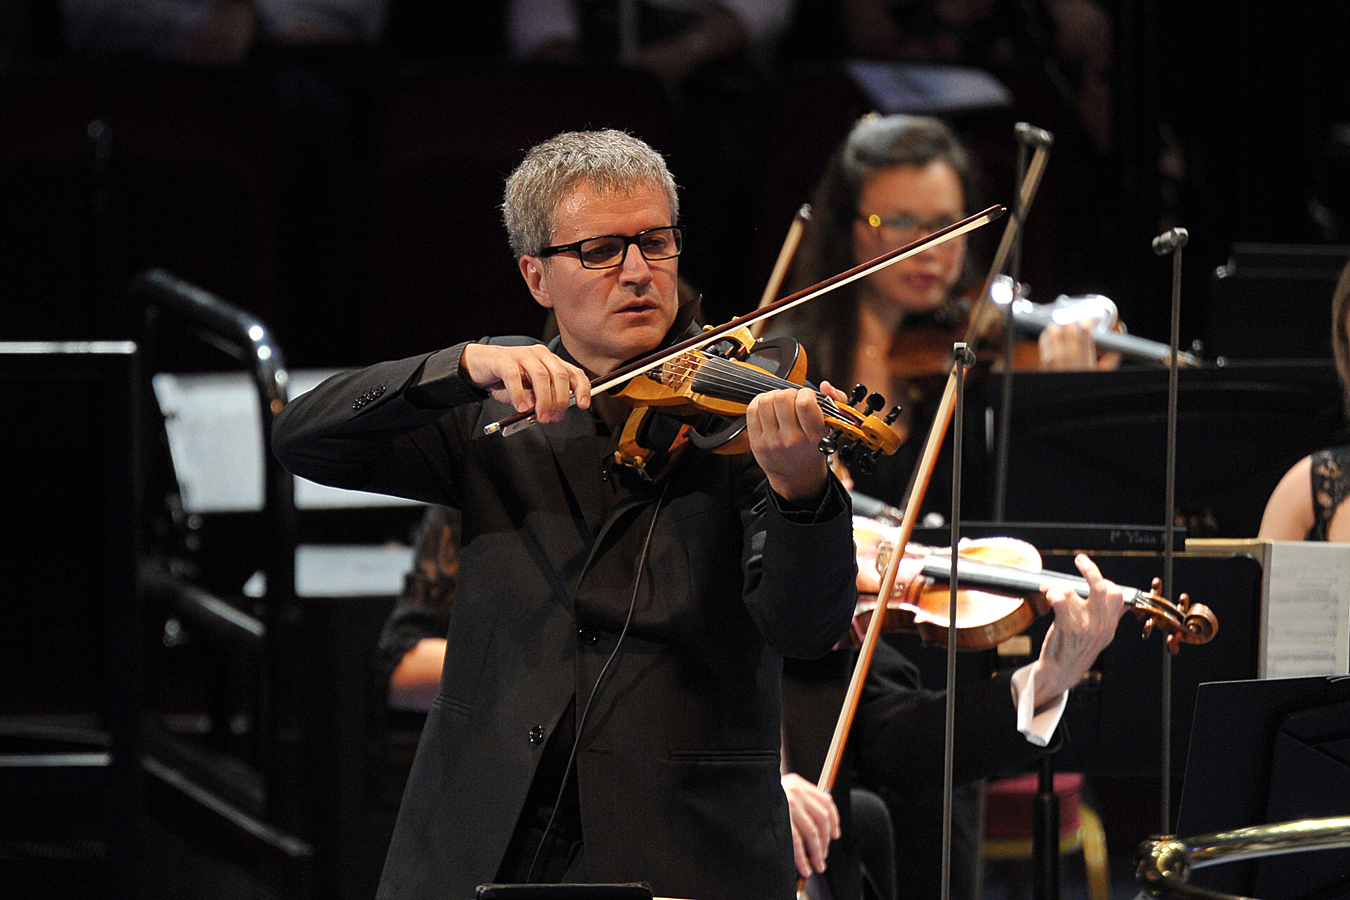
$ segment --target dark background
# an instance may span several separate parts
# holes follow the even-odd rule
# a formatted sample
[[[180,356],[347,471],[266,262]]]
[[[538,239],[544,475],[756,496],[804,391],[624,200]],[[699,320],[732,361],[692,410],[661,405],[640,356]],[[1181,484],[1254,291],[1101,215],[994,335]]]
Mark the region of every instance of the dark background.
[[[294,368],[352,365],[419,353],[490,333],[537,333],[544,322],[511,261],[498,211],[503,180],[528,146],[565,128],[626,127],[666,153],[683,188],[689,239],[680,272],[703,292],[708,321],[717,323],[754,307],[790,221],[834,147],[870,103],[840,67],[843,39],[835,0],[801,0],[771,76],[732,106],[705,106],[691,129],[690,107],[646,74],[603,68],[520,66],[507,61],[500,4],[393,1],[385,40],[378,47],[296,51],[262,45],[240,66],[208,67],[132,58],[78,58],[63,50],[59,12],[53,0],[0,2],[0,341],[139,338],[144,313],[126,287],[142,269],[162,267],[260,318]],[[987,203],[1010,203],[1015,165],[1013,123],[1026,120],[1056,134],[1049,172],[1025,230],[1024,274],[1037,301],[1090,290],[1113,297],[1134,334],[1168,339],[1173,261],[1153,255],[1148,242],[1166,227],[1185,226],[1181,343],[1201,340],[1230,358],[1327,357],[1327,308],[1350,241],[1350,81],[1343,70],[1350,6],[1333,0],[1104,0],[1114,22],[1114,139],[1105,154],[1090,149],[1070,113],[1034,71],[997,72],[1014,93],[1013,107],[952,117],[985,165]],[[370,658],[391,598],[311,598],[289,609],[289,634],[240,659],[210,644],[210,636],[148,601],[141,613],[147,657],[137,663],[147,722],[146,783],[93,803],[79,781],[59,791],[0,777],[0,874],[36,895],[129,895],[121,887],[138,880],[147,896],[368,897],[377,876],[418,723],[388,716]],[[4,619],[31,628],[5,668],[11,682],[40,688],[7,693],[0,749],[26,755],[36,743],[13,740],[12,719],[59,712],[84,750],[107,750],[109,732],[90,720],[116,658],[99,650],[88,570],[106,547],[127,545],[115,517],[95,518],[103,468],[62,475],[100,452],[92,433],[124,436],[125,418],[92,426],[88,402],[65,405],[60,389],[40,392],[11,364],[6,389],[27,394],[17,418],[51,438],[10,468],[24,506],[55,499],[25,546],[39,546]],[[270,550],[254,516],[184,516],[167,473],[148,464],[136,470],[143,502],[130,526],[140,553],[172,559],[237,610],[268,618],[267,604],[241,596],[241,584]],[[1263,496],[1286,463],[1326,442],[1339,419],[1336,385],[1326,364],[1309,371],[1305,419],[1274,435],[1290,410],[1271,410],[1247,456],[1262,456],[1261,483],[1219,478],[1215,494],[1244,492],[1239,536],[1250,533]],[[1183,566],[1225,569],[1205,585],[1232,584],[1223,646],[1188,648],[1179,669],[1185,688],[1210,673],[1249,674],[1256,582],[1250,558]],[[1132,845],[1156,827],[1157,786],[1138,770],[1085,755],[1074,761],[1103,770],[1094,784],[1127,888]],[[1137,692],[1112,680],[1074,706],[1079,734],[1110,730],[1154,748],[1152,671]],[[301,517],[296,538],[316,541],[407,539],[416,511]],[[222,358],[171,331],[141,368],[219,368]],[[1158,440],[1139,441],[1133,492],[1154,505],[1164,454]],[[1108,676],[1137,670],[1157,641],[1107,653]],[[147,810],[145,833],[131,834],[114,801],[120,796]],[[1158,560],[1112,559],[1124,578],[1148,580]],[[285,685],[267,682],[278,654],[305,678]],[[147,460],[163,450],[155,423],[137,437]],[[283,687],[299,711],[280,729],[274,707]],[[1043,435],[1028,431],[1017,448],[1036,456]],[[303,777],[275,778],[280,751]],[[75,601],[44,570],[65,567]],[[1239,457],[1210,448],[1213,474]],[[1116,429],[1139,439],[1137,422],[1117,412]],[[1250,405],[1226,428],[1267,412]],[[117,868],[128,844],[140,867]],[[1186,508],[1191,526],[1215,517]]]
[[[435,347],[488,329],[530,331],[543,321],[518,283],[495,211],[503,178],[530,143],[565,127],[627,126],[667,153],[685,192],[689,247],[681,272],[703,291],[710,321],[728,318],[754,306],[794,211],[807,198],[827,154],[867,103],[837,70],[844,43],[835,2],[801,0],[771,76],[747,104],[703,113],[704,129],[693,136],[658,84],[639,73],[590,72],[607,86],[578,82],[576,71],[531,71],[507,63],[499,4],[457,6],[394,0],[384,43],[355,51],[292,53],[261,47],[240,67],[194,69],[106,59],[73,59],[62,50],[55,3],[23,0],[6,6],[0,54],[4,107],[0,109],[0,299],[8,311],[0,336],[26,339],[117,330],[116,295],[135,270],[157,264],[264,316],[297,366],[349,364]],[[1027,226],[1024,274],[1041,303],[1060,293],[1103,292],[1117,301],[1132,332],[1166,340],[1170,318],[1170,262],[1153,257],[1148,241],[1166,226],[1185,226],[1182,342],[1204,338],[1212,274],[1238,242],[1337,244],[1350,242],[1350,98],[1342,67],[1350,10],[1332,0],[1293,0],[1289,3],[1104,0],[1115,26],[1115,134],[1108,154],[1090,153],[1067,112],[1035,74],[1001,73],[1017,97],[1012,109],[954,119],[985,162],[989,202],[1011,202],[1014,149],[1010,125],[1024,119],[1056,133],[1049,173]],[[97,117],[109,127],[101,164],[82,132]]]

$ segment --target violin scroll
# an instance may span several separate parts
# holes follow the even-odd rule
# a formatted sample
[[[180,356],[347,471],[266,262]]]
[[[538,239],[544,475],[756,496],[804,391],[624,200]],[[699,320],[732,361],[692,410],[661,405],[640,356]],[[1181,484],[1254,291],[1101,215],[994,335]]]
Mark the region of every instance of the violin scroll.
[[[1205,644],[1216,635],[1218,628],[1217,616],[1206,606],[1198,603],[1190,604],[1188,594],[1182,593],[1174,604],[1161,595],[1161,579],[1154,577],[1149,593],[1141,593],[1130,603],[1133,613],[1144,622],[1142,637],[1147,638],[1156,626],[1161,627],[1166,633],[1165,643],[1173,654],[1178,653],[1182,644]]]

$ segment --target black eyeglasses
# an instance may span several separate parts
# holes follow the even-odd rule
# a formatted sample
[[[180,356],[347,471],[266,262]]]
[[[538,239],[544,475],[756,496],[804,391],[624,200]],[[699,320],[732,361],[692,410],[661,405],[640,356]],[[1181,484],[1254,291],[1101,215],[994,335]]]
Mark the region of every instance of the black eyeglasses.
[[[603,235],[563,245],[546,247],[536,255],[543,257],[549,257],[568,252],[576,252],[583,268],[600,269],[617,267],[623,264],[629,245],[636,245],[644,258],[650,262],[678,257],[682,249],[683,227],[675,225],[649,229],[632,236],[616,235]]]

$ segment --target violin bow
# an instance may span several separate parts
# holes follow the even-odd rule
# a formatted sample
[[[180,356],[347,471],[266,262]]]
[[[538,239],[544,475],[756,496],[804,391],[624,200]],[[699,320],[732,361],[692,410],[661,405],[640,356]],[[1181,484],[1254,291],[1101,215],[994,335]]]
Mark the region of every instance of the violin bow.
[[[916,469],[915,487],[906,506],[896,538],[897,550],[891,553],[882,575],[878,598],[888,598],[892,595],[904,549],[911,540],[923,497],[926,493],[948,427],[955,398],[959,367],[967,361],[958,357],[953,363],[935,418]],[[876,645],[881,635],[886,603],[879,602],[865,632],[840,714],[818,783],[820,789],[830,791],[836,779],[849,733]]]
[[[897,548],[904,548],[910,541],[919,510],[930,483],[936,460],[950,424],[962,367],[969,362],[968,358],[979,335],[974,311],[966,342],[956,346],[964,350],[955,354],[942,396],[922,454],[912,479],[908,498],[897,538]],[[881,599],[865,633],[818,785],[821,790],[832,790],[875,648],[881,633],[887,602]],[[1001,272],[1018,231],[1037,189],[1048,159],[1046,146],[1038,146],[1020,189],[1016,211],[1009,219],[987,276],[977,305],[988,302],[989,288],[995,275]],[[885,599],[891,596],[903,552],[899,549],[891,555],[883,572],[878,596]],[[944,807],[951,802],[944,796]]]
[[[1001,217],[1006,210],[1001,205],[995,205],[922,238],[863,263],[718,326],[710,327],[699,334],[679,342],[658,353],[639,359],[591,382],[591,392],[605,391],[624,383],[687,352],[713,343],[732,331],[785,311],[968,232],[972,231]],[[484,426],[483,433],[510,435],[534,423],[533,412],[522,412]]]
[[[1019,190],[1017,201],[1009,218],[987,275],[971,313],[964,341],[973,351],[983,333],[981,322],[988,313],[991,303],[990,290],[994,277],[1001,274],[1036,193],[1048,162],[1048,144],[1040,144],[1036,148]]]

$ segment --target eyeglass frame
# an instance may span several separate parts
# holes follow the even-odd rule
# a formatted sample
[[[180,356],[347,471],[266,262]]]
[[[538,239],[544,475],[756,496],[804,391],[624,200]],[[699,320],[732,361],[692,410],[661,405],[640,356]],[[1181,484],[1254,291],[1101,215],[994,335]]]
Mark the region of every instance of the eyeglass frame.
[[[930,234],[947,227],[960,221],[960,217],[954,218],[944,216],[928,221],[922,221],[912,214],[903,213],[893,217],[884,217],[877,214],[865,214],[858,210],[854,217],[877,231],[883,228],[888,228],[900,233],[921,233],[916,230],[922,228],[922,234]],[[902,224],[906,219],[911,220],[909,225]]]
[[[599,235],[562,245],[556,245],[543,248],[535,255],[541,258],[547,258],[567,252],[575,252],[581,266],[589,270],[601,270],[620,267],[626,260],[629,246],[636,246],[645,261],[654,262],[677,258],[682,254],[684,225],[673,224],[647,229],[632,236],[616,234]],[[602,266],[587,265],[581,253],[582,245],[593,241],[612,238],[624,241],[623,246],[616,263]],[[647,256],[640,242],[643,237],[654,232],[672,230],[677,251],[669,256],[652,258]]]

